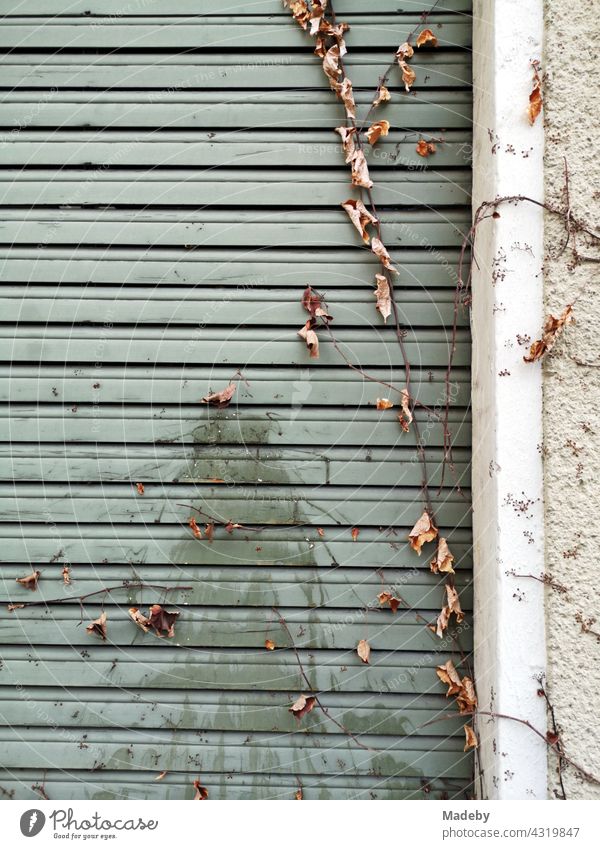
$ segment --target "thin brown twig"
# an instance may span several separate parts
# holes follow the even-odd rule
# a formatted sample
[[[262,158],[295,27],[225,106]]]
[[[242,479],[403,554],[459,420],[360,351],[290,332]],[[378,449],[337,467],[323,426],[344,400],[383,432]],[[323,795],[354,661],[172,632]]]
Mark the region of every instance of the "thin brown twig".
[[[133,582],[123,581],[121,584],[103,588],[78,596],[64,596],[59,598],[29,601],[8,602],[9,606],[14,604],[17,609],[35,606],[45,606],[53,604],[58,604],[78,602],[81,605],[88,599],[101,594],[108,594],[114,591],[124,589],[152,589],[166,592],[185,591],[189,591],[193,589],[191,586],[169,586],[150,584],[139,582]]]

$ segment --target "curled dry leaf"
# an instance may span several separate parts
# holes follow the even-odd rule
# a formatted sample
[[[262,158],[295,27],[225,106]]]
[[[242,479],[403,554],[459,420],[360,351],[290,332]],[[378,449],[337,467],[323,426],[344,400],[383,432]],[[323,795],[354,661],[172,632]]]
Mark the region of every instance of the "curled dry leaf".
[[[523,358],[525,362],[533,362],[540,359],[552,350],[557,340],[563,331],[565,326],[573,321],[572,310],[572,304],[568,304],[559,317],[550,314],[544,323],[542,339],[536,341],[531,345],[529,354]]]
[[[197,523],[194,517],[190,517],[188,524],[193,534],[197,539],[201,539],[203,536],[202,532]]]
[[[232,534],[234,530],[241,528],[243,526],[240,524],[229,521],[224,527],[225,531],[230,534]]]
[[[448,686],[447,697],[456,696],[457,704],[461,714],[472,712],[477,706],[477,700],[473,683],[471,679],[466,676],[461,679],[452,661],[448,660],[445,664],[437,667],[436,673],[442,682]]]
[[[214,536],[215,524],[212,522],[206,524],[204,532],[207,539],[209,543],[212,542]]]
[[[7,611],[12,612],[18,609],[24,609],[26,605],[21,603],[12,603],[7,605]]]
[[[453,568],[454,557],[450,551],[445,538],[440,537],[439,540],[435,558],[430,562],[430,568],[433,573],[450,573],[454,574],[455,570]]]
[[[430,44],[433,48],[438,46],[438,40],[437,38],[430,29],[423,29],[419,34],[416,39],[416,46],[419,48],[426,44]]]
[[[139,482],[135,484],[138,494],[143,495],[145,491],[144,485]]]
[[[303,800],[303,791],[301,787],[295,792],[295,800]]]
[[[356,108],[353,93],[352,81],[349,78],[345,77],[342,82],[339,92],[339,95],[344,104],[346,111],[346,116],[354,121],[356,117]]]
[[[153,628],[157,636],[162,637],[166,633],[166,637],[174,637],[175,633],[174,628],[175,624],[180,612],[172,611],[174,612],[166,611],[161,605],[155,604],[150,607],[149,616],[146,623]]]
[[[421,516],[417,521],[409,534],[408,539],[411,546],[416,553],[420,556],[423,544],[433,541],[438,536],[438,530],[435,526],[427,510],[424,510]]]
[[[408,42],[403,42],[398,48],[395,54],[396,57],[399,61],[409,59],[414,55],[414,50]]]
[[[357,527],[353,527],[351,533],[352,538],[355,543],[358,539],[360,533],[360,529]]]
[[[71,584],[70,567],[66,565],[65,565],[62,570],[62,574],[63,582],[66,586],[67,585]]]
[[[373,237],[371,244],[371,250],[381,261],[385,268],[396,274],[400,272],[392,265],[390,257],[387,250],[379,238]]]
[[[334,129],[341,137],[343,149],[346,155],[346,160],[344,161],[348,164],[353,161],[356,150],[355,136],[356,134],[356,128],[351,128],[345,126],[341,126]]]
[[[133,621],[145,632],[149,632],[149,619],[141,613],[138,608],[134,607],[130,607],[128,612]]]
[[[415,149],[417,153],[422,157],[426,158],[435,153],[437,149],[434,143],[421,138],[418,142]]]
[[[323,58],[323,70],[329,81],[331,89],[340,95],[342,85],[340,79],[342,72],[339,66],[340,56],[340,46],[336,44],[329,48],[326,52]]]
[[[194,800],[206,800],[209,795],[207,788],[200,784],[199,780],[194,780],[193,785],[195,792]]]
[[[271,640],[266,638],[265,643],[265,648],[269,651],[273,651],[276,647],[275,643]]]
[[[351,221],[360,235],[364,243],[368,244],[371,238],[368,232],[368,226],[377,224],[378,220],[375,216],[371,214],[362,201],[350,198],[341,204],[342,208],[346,211]]]
[[[333,318],[323,307],[324,300],[322,295],[313,290],[309,284],[305,290],[304,289],[302,300],[302,305],[306,311],[310,314],[312,318],[320,318],[325,322],[333,321]]]
[[[410,406],[410,396],[408,390],[405,388],[401,390],[401,411],[398,416],[398,419],[403,431],[408,432],[413,419],[413,415]]]
[[[319,537],[323,538],[325,535],[324,529],[320,527],[318,527],[317,530]]]
[[[284,6],[287,6],[290,10],[295,21],[306,31],[311,15],[306,0],[284,0]]]
[[[366,640],[362,639],[358,643],[356,651],[359,657],[365,664],[369,664],[369,661],[371,649],[369,644]]]
[[[306,714],[313,710],[316,702],[316,698],[312,696],[306,696],[301,694],[293,705],[288,710],[293,713],[297,720],[299,720]]]
[[[388,89],[385,85],[380,85],[377,91],[376,97],[373,102],[373,106],[375,107],[384,102],[391,101],[391,95]]]
[[[390,123],[386,120],[381,120],[372,124],[368,129],[365,134],[369,144],[374,145],[380,137],[389,135]]]
[[[385,398],[377,398],[376,402],[376,406],[377,410],[386,410],[394,407],[393,403],[389,399]]]
[[[460,624],[464,618],[464,614],[461,608],[458,592],[452,583],[448,582],[446,584],[447,603],[442,609],[438,617],[435,632],[441,639],[443,636],[443,632],[447,629],[451,615],[455,614],[457,624]]]
[[[414,53],[412,46],[406,42],[401,44],[395,54],[402,73],[402,77],[406,91],[410,91],[411,86],[413,85],[416,78],[416,74],[408,64],[406,60],[412,57]]]
[[[218,392],[210,394],[202,398],[202,402],[221,408],[227,407],[230,403],[233,396],[236,390],[236,384],[232,382],[224,389]]]
[[[527,111],[529,122],[532,126],[534,124],[541,111],[543,105],[543,101],[541,89],[541,80],[539,74],[539,65],[536,61],[532,63],[533,73],[533,85],[532,90],[529,96],[529,102]]]
[[[107,629],[106,623],[107,619],[107,614],[103,611],[99,618],[96,619],[86,626],[86,631],[91,634],[96,634],[104,641],[106,641]]]
[[[315,324],[315,319],[309,319],[303,327],[297,333],[305,342],[310,353],[310,357],[315,359],[319,357],[319,341],[317,335],[314,330]]]
[[[377,274],[375,275],[376,287],[375,291],[376,303],[376,309],[380,312],[385,324],[387,319],[391,313],[391,294],[389,284],[387,278],[383,275]]]
[[[363,151],[359,150],[356,150],[353,156],[351,167],[351,179],[352,185],[365,188],[373,188],[373,182],[370,178],[367,162]]]
[[[157,776],[156,776],[154,780],[157,781],[164,779],[168,773],[168,772],[169,771],[165,770],[162,772]]]
[[[463,727],[464,727],[466,741],[465,742],[464,750],[465,752],[472,748],[478,748],[478,741],[475,733],[472,726],[466,723]]]
[[[378,595],[378,600],[381,605],[388,604],[391,609],[393,613],[396,613],[402,601],[400,598],[395,597],[392,593],[388,591],[384,591]]]
[[[40,570],[35,570],[29,575],[21,578],[17,578],[16,582],[20,584],[28,590],[35,591],[37,587],[41,574]]]

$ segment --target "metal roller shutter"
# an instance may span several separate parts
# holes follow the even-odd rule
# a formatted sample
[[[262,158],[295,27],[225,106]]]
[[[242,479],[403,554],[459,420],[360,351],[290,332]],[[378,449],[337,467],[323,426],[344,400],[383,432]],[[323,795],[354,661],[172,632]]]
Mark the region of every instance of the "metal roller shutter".
[[[108,0],[33,0],[21,6],[0,0],[3,63],[1,103],[0,545],[3,603],[0,613],[0,791],[16,798],[34,798],[42,785],[49,798],[192,798],[195,778],[216,798],[292,798],[300,784],[306,798],[455,798],[471,792],[472,758],[463,753],[462,717],[425,725],[449,710],[434,668],[453,653],[425,627],[442,605],[442,584],[405,540],[418,512],[420,479],[413,434],[400,431],[394,410],[378,412],[373,405],[382,388],[348,368],[325,336],[319,360],[311,360],[296,332],[307,318],[299,302],[307,282],[326,293],[337,338],[349,357],[382,379],[402,382],[402,362],[392,326],[383,326],[373,306],[374,257],[360,248],[340,203],[349,195],[348,178],[333,131],[343,116],[305,37],[276,0],[230,0],[223,9],[205,0],[154,0],[128,6]],[[428,23],[440,40],[439,49],[414,55],[415,93],[403,93],[399,74],[390,81],[394,100],[384,108],[393,130],[378,144],[372,163],[388,246],[401,270],[398,297],[417,397],[430,407],[441,404],[453,311],[454,270],[469,211],[470,21],[468,0],[441,0]],[[350,23],[348,67],[362,111],[392,53],[418,21],[427,0],[337,0],[336,13]],[[469,324],[464,317],[457,333],[456,394],[450,415],[457,473],[469,492]],[[451,533],[463,609],[470,605],[470,517],[468,501],[447,487],[435,496],[439,519]],[[181,611],[174,638],[161,640],[136,628],[126,610],[156,602]],[[316,709],[298,724],[287,708],[306,687],[297,657],[330,713],[354,738]],[[216,528],[213,541],[192,537],[189,505],[254,530]],[[436,418],[426,427],[432,482],[439,483],[443,433]],[[86,601],[83,615],[76,597],[125,582],[191,587],[185,591],[126,588]],[[198,403],[207,392],[222,389],[239,369],[236,396],[225,410]],[[378,592],[396,586],[409,607],[376,611]],[[427,162],[414,150],[420,132],[444,139]],[[109,620],[106,644],[85,630],[104,608]],[[8,611],[5,603],[66,597],[70,602]],[[36,595],[14,581],[34,566],[42,572]],[[355,645],[365,637],[373,647],[370,666],[360,662]],[[63,585],[63,566],[70,566],[71,584]],[[278,615],[285,617],[298,656]]]

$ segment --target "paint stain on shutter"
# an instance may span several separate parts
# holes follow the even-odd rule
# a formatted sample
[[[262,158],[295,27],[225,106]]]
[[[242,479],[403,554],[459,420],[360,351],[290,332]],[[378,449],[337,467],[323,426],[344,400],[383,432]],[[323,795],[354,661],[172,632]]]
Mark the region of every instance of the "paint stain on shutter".
[[[191,799],[196,777],[214,798],[292,798],[301,784],[305,798],[455,798],[470,793],[472,767],[459,718],[428,724],[450,710],[434,671],[454,650],[422,625],[435,619],[443,598],[442,583],[407,546],[406,534],[418,514],[420,477],[412,434],[402,434],[394,411],[374,409],[381,388],[348,368],[325,337],[319,361],[311,361],[296,332],[306,319],[299,301],[307,282],[327,294],[337,338],[349,358],[382,380],[403,383],[402,362],[392,327],[384,327],[374,309],[372,256],[360,248],[340,204],[350,191],[334,130],[343,117],[305,37],[276,0],[230,1],[226,17],[206,0],[146,1],[123,16],[118,2],[31,0],[24,18],[0,0],[2,67],[1,126],[0,539],[3,606],[0,611],[0,792],[16,798],[83,798]],[[401,270],[398,299],[416,392],[423,403],[438,410],[443,400],[458,251],[469,217],[470,23],[468,0],[444,0],[429,21],[441,44],[414,57],[415,94],[403,94],[398,74],[391,77],[392,102],[380,111],[393,125],[371,159],[386,242]],[[348,65],[360,111],[365,111],[375,83],[428,2],[338,0],[336,12],[350,22]],[[469,332],[465,315],[458,330],[454,397],[450,415],[457,477],[469,492]],[[450,532],[463,608],[471,609],[469,502],[447,487],[434,497],[440,521]],[[162,639],[137,629],[126,611],[155,603],[180,611],[174,639]],[[306,674],[333,718],[357,736],[352,739],[316,708],[298,724],[287,708],[307,689],[291,640]],[[425,428],[433,483],[441,480],[442,430],[435,414]],[[219,410],[200,403],[202,396],[225,387],[233,376],[238,388],[231,406]],[[378,608],[377,594],[393,586],[406,602],[396,614]],[[444,140],[427,162],[414,151],[421,132]],[[217,522],[213,540],[193,538],[189,517]],[[8,611],[5,603],[59,598],[68,602]],[[34,567],[42,572],[35,594],[14,582]],[[84,629],[105,610],[107,643]],[[82,625],[78,596],[130,583],[86,602]],[[362,664],[354,648],[365,637],[372,648],[370,665]],[[177,592],[137,588],[138,584],[191,587]],[[465,628],[460,643],[469,651],[470,630]],[[227,521],[247,526],[227,533]]]

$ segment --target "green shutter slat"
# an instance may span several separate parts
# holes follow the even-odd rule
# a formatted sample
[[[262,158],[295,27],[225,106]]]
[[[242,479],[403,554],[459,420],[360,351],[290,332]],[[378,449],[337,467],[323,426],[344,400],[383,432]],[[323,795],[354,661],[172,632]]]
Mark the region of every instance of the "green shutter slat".
[[[164,15],[171,16],[176,14],[213,16],[219,12],[252,16],[263,15],[286,17],[290,14],[284,10],[279,0],[224,0],[216,8],[214,0],[171,0],[167,9],[163,0],[145,0],[139,4],[133,4],[125,10],[121,0],[57,0],[30,0],[18,2],[11,0],[0,0],[0,15],[14,16],[26,13],[30,15],[66,15],[83,14],[123,16],[126,11],[130,16],[149,15]],[[366,13],[370,15],[384,13],[413,14],[431,10],[435,13],[448,12],[469,12],[472,7],[472,0],[387,0],[370,0],[367,11],[363,0],[336,0],[336,11],[338,15]]]

